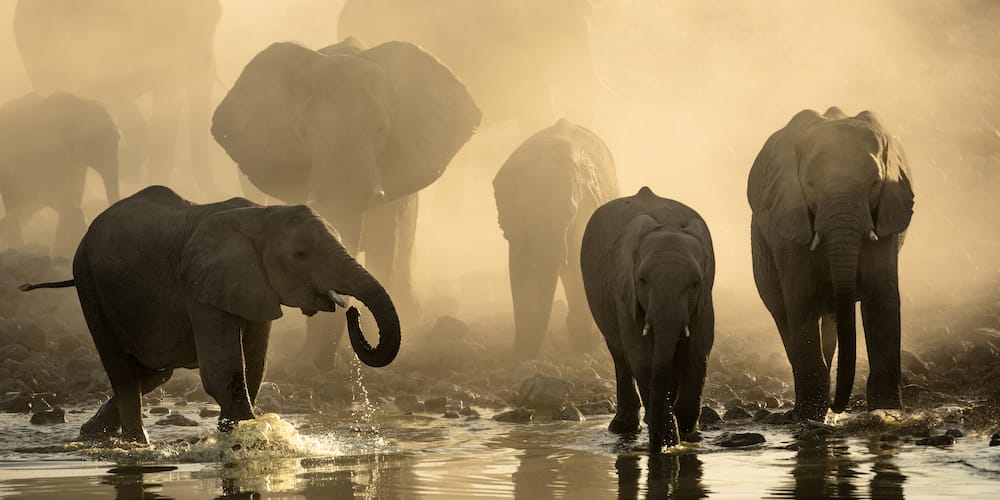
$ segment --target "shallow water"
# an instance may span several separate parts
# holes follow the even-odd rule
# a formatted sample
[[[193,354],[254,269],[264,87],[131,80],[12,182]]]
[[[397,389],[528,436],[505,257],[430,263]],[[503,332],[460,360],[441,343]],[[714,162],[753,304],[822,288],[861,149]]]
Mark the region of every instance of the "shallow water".
[[[67,414],[67,424],[42,427],[29,425],[27,414],[0,414],[0,498],[257,498],[424,498],[639,498],[672,495],[681,498],[991,498],[1000,493],[1000,448],[989,448],[987,436],[971,433],[947,448],[918,446],[905,436],[906,425],[924,425],[929,414],[915,414],[896,424],[865,415],[837,421],[841,436],[801,442],[792,437],[792,427],[733,425],[705,433],[700,444],[686,444],[654,460],[643,451],[644,435],[625,441],[605,431],[610,415],[579,423],[542,421],[531,424],[506,424],[490,420],[486,411],[481,419],[444,419],[431,414],[403,415],[391,405],[374,410],[361,408],[335,415],[266,415],[224,436],[214,431],[215,418],[199,418],[197,406],[168,407],[199,422],[197,428],[153,425],[159,416],[146,419],[153,446],[123,449],[113,441],[77,443],[77,428],[92,412],[88,407]],[[711,443],[722,431],[761,432],[768,442],[753,448],[725,449]],[[903,433],[903,440],[883,441],[882,434]],[[935,411],[933,418],[947,417],[949,409]]]

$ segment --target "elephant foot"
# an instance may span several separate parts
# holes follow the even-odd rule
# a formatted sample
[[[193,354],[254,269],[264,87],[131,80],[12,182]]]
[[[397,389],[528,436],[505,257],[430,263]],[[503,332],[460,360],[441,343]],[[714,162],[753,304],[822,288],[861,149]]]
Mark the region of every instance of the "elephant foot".
[[[825,420],[828,407],[819,407],[811,406],[799,407],[797,406],[793,409],[785,414],[788,423],[794,423],[806,420],[820,421],[821,422]]]
[[[82,425],[80,431],[80,436],[103,436],[113,434],[119,431],[121,427],[120,417],[116,405],[109,400],[109,402],[104,403],[95,414],[95,415]]]
[[[131,442],[139,444],[149,444],[149,439],[148,434],[143,426],[140,426],[132,428],[124,428],[121,437],[122,441]]]
[[[896,394],[880,395],[872,395],[867,398],[867,406],[868,410],[885,409],[902,409],[901,398],[898,392]]]
[[[703,437],[699,430],[695,429],[693,430],[685,431],[681,431],[680,436],[680,440],[684,442],[693,443],[697,443],[702,441]]]
[[[634,414],[624,414],[619,412],[610,423],[608,429],[611,432],[615,434],[631,434],[638,433],[640,429],[638,415]]]
[[[657,454],[661,452],[663,447],[672,447],[679,444],[679,434],[675,423],[669,422],[662,431],[654,431],[651,427],[650,431],[649,454]],[[673,421],[672,417],[668,420]]]

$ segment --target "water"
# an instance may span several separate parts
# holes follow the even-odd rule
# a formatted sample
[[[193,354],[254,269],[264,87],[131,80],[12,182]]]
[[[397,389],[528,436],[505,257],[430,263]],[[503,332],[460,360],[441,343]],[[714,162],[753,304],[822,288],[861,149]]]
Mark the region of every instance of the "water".
[[[166,406],[198,422],[198,427],[153,426],[159,415],[146,419],[153,444],[148,447],[126,446],[113,440],[77,442],[77,430],[93,408],[71,408],[65,424],[42,427],[29,425],[27,414],[0,414],[0,498],[206,498],[312,498],[636,498],[672,496],[684,498],[996,498],[1000,490],[1000,448],[989,448],[987,435],[970,433],[949,447],[917,446],[906,433],[950,420],[950,408],[914,413],[897,421],[891,416],[861,414],[832,422],[840,432],[801,441],[792,436],[798,428],[747,424],[706,431],[700,444],[686,444],[652,460],[643,450],[645,436],[625,441],[605,431],[610,416],[591,418],[584,422],[547,422],[512,424],[491,421],[486,411],[481,419],[446,419],[427,414],[403,415],[391,405],[376,407],[359,403],[350,410],[328,415],[267,415],[241,425],[231,434],[221,435],[214,430],[215,419],[198,417],[198,408]],[[754,448],[724,449],[711,442],[723,432],[762,432],[768,442]],[[883,439],[887,435],[902,435],[900,440]]]

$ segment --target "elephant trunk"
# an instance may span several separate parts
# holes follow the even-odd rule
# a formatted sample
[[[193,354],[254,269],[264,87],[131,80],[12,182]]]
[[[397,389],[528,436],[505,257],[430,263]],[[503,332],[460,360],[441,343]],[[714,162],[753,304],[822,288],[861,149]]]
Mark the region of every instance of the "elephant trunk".
[[[650,441],[649,446],[650,453],[659,453],[663,446],[676,446],[679,442],[677,425],[673,410],[673,402],[676,398],[677,382],[676,375],[677,369],[675,357],[679,341],[686,328],[687,321],[672,319],[657,321],[650,326],[653,342],[653,357],[648,410],[650,415],[648,420]]]
[[[550,255],[539,255],[522,246],[516,246],[512,243],[509,250],[509,270],[515,325],[514,357],[519,360],[534,359],[539,353],[550,317],[559,271],[559,256],[549,247],[543,251]]]
[[[838,413],[844,411],[848,404],[854,382],[856,357],[856,322],[855,305],[858,264],[863,235],[870,231],[870,218],[861,218],[843,214],[830,219],[829,230],[825,232],[826,253],[829,264],[834,295],[838,348],[838,370],[835,395],[831,408]]]
[[[357,356],[364,364],[374,367],[386,366],[394,360],[399,351],[401,340],[401,330],[398,316],[392,300],[382,285],[343,249],[345,265],[351,270],[345,273],[351,286],[342,291],[357,298],[372,312],[379,330],[379,344],[374,347],[367,341],[361,328],[357,309],[352,307],[347,310],[347,323],[350,342]]]

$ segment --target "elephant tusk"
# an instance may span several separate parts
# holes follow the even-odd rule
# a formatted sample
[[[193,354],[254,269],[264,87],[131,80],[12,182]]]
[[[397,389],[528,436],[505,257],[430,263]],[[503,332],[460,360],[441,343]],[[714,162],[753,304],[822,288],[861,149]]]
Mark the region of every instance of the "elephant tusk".
[[[820,242],[820,236],[818,232],[814,232],[814,237],[811,243],[810,247],[810,251],[815,251],[815,250],[818,246]]]
[[[329,290],[327,293],[330,299],[337,305],[343,308],[347,308],[347,303],[345,299],[341,296],[332,290]]]
[[[648,322],[647,323],[646,322],[642,331],[642,336],[644,337],[648,335],[650,330],[650,326]]]
[[[871,230],[869,235],[869,239],[872,241],[878,241],[879,239],[874,230]]]
[[[685,326],[684,330],[684,334],[685,338],[689,338],[691,337],[691,333],[688,326]]]

